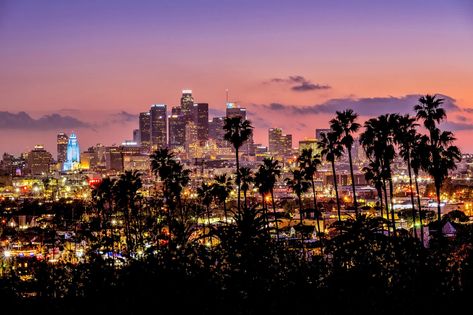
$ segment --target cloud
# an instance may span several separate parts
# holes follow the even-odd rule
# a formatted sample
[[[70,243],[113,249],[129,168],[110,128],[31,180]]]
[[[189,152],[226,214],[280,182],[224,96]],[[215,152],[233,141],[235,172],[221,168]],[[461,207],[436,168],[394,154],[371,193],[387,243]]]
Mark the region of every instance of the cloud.
[[[298,115],[335,114],[333,113],[350,108],[362,116],[376,116],[387,113],[412,113],[414,105],[418,103],[418,100],[421,95],[415,94],[398,97],[391,96],[387,97],[359,98],[345,98],[331,99],[323,103],[305,106],[276,103],[264,104],[254,104],[255,107],[271,111],[283,112],[287,114]],[[460,111],[455,99],[445,95],[438,95],[445,99],[444,108],[448,111]]]
[[[136,114],[132,114],[125,111],[121,111],[121,112],[114,114],[113,115],[112,123],[120,123],[137,122],[139,116]]]
[[[70,116],[65,116],[58,114],[45,115],[37,119],[35,119],[25,112],[13,113],[5,111],[0,111],[0,129],[11,129],[34,130],[43,130],[80,128],[89,127],[91,125]]]
[[[468,113],[473,113],[473,108],[465,108],[462,110]]]
[[[446,130],[453,131],[472,130],[473,130],[473,124],[461,122],[455,122],[449,121],[441,124],[441,128]]]
[[[298,75],[294,75],[287,78],[274,78],[264,83],[271,83],[275,83],[286,84],[291,86],[291,90],[299,92],[303,92],[315,90],[323,90],[332,88],[328,85],[313,83],[309,80],[302,76]]]

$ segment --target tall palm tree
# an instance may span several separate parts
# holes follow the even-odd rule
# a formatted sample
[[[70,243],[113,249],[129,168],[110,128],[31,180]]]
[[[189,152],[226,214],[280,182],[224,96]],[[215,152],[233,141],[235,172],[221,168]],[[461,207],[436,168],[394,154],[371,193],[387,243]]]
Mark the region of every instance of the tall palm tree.
[[[417,134],[416,127],[419,125],[415,123],[415,118],[411,117],[411,116],[407,114],[399,117],[398,118],[397,128],[394,131],[394,142],[398,145],[399,149],[399,155],[403,158],[407,165],[408,172],[409,178],[409,188],[412,208],[413,230],[414,234],[414,238],[417,238],[416,221],[416,214],[414,198],[413,186],[412,179],[411,158],[413,147]]]
[[[210,185],[206,183],[202,183],[202,185],[201,186],[197,188],[197,193],[202,203],[206,208],[206,212],[208,224],[208,225],[210,229],[210,206],[213,200],[213,198],[212,185]],[[204,227],[205,229],[205,224]]]
[[[346,149],[348,153],[352,186],[355,212],[355,215],[358,215],[358,205],[356,195],[355,182],[354,178],[353,165],[351,153],[352,146],[354,141],[353,136],[354,133],[358,132],[361,126],[359,123],[355,122],[358,116],[353,110],[349,109],[341,112],[336,111],[336,117],[330,121],[330,126],[333,131],[337,134],[338,138],[341,143]]]
[[[298,199],[299,207],[299,211],[301,230],[301,240],[302,244],[301,245],[304,250],[304,244],[303,246],[304,241],[303,224],[303,212],[302,195],[308,191],[310,184],[306,179],[306,175],[303,170],[291,170],[292,178],[286,178],[285,181],[287,185],[296,195]]]
[[[376,189],[378,195],[380,207],[380,214],[384,219],[383,208],[383,184],[382,171],[379,159],[370,158],[368,165],[363,168],[362,171],[364,174],[366,181],[372,184]]]
[[[307,180],[309,180],[312,188],[314,207],[314,215],[316,219],[317,223],[317,229],[318,233],[321,233],[320,224],[319,220],[321,213],[318,209],[314,177],[318,167],[322,164],[320,154],[314,154],[312,148],[306,149],[301,150],[302,151],[298,158],[299,168],[304,170],[305,175]]]
[[[131,234],[132,226],[132,216],[136,215],[137,211],[137,201],[139,197],[138,192],[142,187],[141,174],[137,171],[126,171],[122,174],[121,174],[114,187],[115,197],[118,206],[123,213],[123,216],[125,224],[125,236],[127,249],[129,253],[133,253],[139,236],[135,233],[133,239]]]
[[[425,152],[428,152],[428,137],[424,135],[416,134],[413,140],[412,146],[411,159],[411,165],[414,176],[415,185],[417,200],[417,204],[419,211],[420,235],[421,243],[424,244],[423,220],[422,210],[418,180],[419,173],[421,169],[425,169],[428,162],[426,157]]]
[[[440,131],[437,125],[446,118],[446,111],[442,106],[445,100],[434,95],[426,95],[419,98],[418,104],[414,106],[417,120],[422,121],[424,126],[428,131],[429,135],[428,142],[428,162],[425,169],[434,180],[437,197],[437,214],[439,224],[441,219],[440,190],[443,182],[448,175],[448,172],[456,168],[456,162],[461,160],[461,154],[458,147],[452,145],[455,139],[452,133],[448,131]]]
[[[228,220],[227,214],[226,201],[231,192],[233,188],[233,182],[231,176],[227,176],[226,174],[223,174],[215,177],[215,181],[212,185],[212,191],[211,191],[214,197],[218,199],[223,205],[224,215],[226,223]]]
[[[275,160],[271,157],[272,158],[265,158],[259,168],[255,176],[255,184],[262,196],[263,212],[267,219],[267,210],[265,206],[265,194],[269,193],[271,197],[273,212],[274,216],[277,239],[279,241],[279,233],[278,220],[276,210],[276,201],[274,197],[274,188],[281,173],[281,166],[279,165],[279,161]]]
[[[254,177],[252,172],[250,168],[246,167],[241,167],[240,170],[241,190],[243,191],[244,199],[244,207],[248,207],[247,202],[247,193],[250,188],[250,186],[254,181]]]
[[[229,117],[225,118],[225,123],[223,128],[225,131],[224,139],[228,141],[232,144],[235,151],[236,163],[236,172],[237,194],[237,207],[240,211],[240,192],[241,186],[239,164],[239,150],[242,145],[251,138],[253,131],[253,127],[249,120],[244,120],[240,115],[235,117]]]
[[[166,180],[170,177],[172,173],[172,169],[175,162],[175,157],[173,153],[167,148],[162,148],[153,152],[150,157],[151,159],[151,169],[154,175],[160,178],[163,182],[163,197],[166,201],[169,197],[168,187],[166,185]]]
[[[385,198],[386,210],[388,214],[391,213],[391,221],[393,228],[393,234],[396,235],[396,231],[393,198],[393,191],[392,170],[391,165],[396,155],[394,145],[394,138],[393,131],[396,127],[399,114],[386,114],[367,120],[364,125],[365,130],[360,135],[360,143],[363,147],[367,157],[379,163],[381,168],[381,176],[383,189]],[[389,184],[390,198],[390,202],[388,203],[387,193],[386,188]]]
[[[343,147],[337,138],[337,134],[333,132],[329,132],[327,133],[321,133],[321,138],[318,142],[318,145],[321,150],[321,156],[325,157],[326,161],[330,162],[332,167],[333,181],[336,197],[337,209],[338,217],[338,221],[341,221],[341,210],[339,196],[338,191],[337,174],[336,176],[335,161],[342,156],[344,151]]]

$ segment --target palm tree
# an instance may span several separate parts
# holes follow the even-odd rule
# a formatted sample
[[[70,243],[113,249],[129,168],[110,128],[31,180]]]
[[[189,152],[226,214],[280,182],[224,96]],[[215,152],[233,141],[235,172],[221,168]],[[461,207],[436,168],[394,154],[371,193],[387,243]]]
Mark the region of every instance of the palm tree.
[[[207,219],[209,228],[210,228],[210,206],[212,202],[213,198],[212,185],[210,185],[206,183],[202,183],[201,187],[197,187],[197,193],[202,203],[206,208]]]
[[[114,187],[115,199],[119,207],[122,211],[125,224],[125,234],[127,249],[130,253],[134,253],[135,246],[137,239],[137,233],[135,233],[135,239],[132,239],[131,234],[131,217],[136,215],[138,210],[137,208],[138,192],[142,187],[141,174],[137,171],[126,171],[122,174],[121,174]]]
[[[408,114],[398,117],[398,122],[397,127],[394,131],[394,142],[398,145],[399,149],[399,154],[404,160],[407,164],[408,171],[409,177],[409,188],[412,208],[413,230],[414,234],[414,238],[417,238],[416,221],[416,214],[414,198],[413,185],[412,181],[411,158],[413,147],[417,134],[416,127],[419,125],[415,123],[415,118],[411,117]]]
[[[307,149],[303,149],[298,159],[300,169],[304,170],[305,175],[307,180],[309,180],[311,184],[313,194],[314,210],[314,215],[317,221],[317,227],[318,233],[321,233],[319,220],[321,213],[318,209],[317,204],[317,199],[315,185],[314,177],[318,167],[322,164],[320,154],[314,154],[312,148]]]
[[[160,178],[163,182],[163,197],[166,201],[169,197],[168,187],[166,185],[166,181],[172,173],[173,164],[175,163],[175,157],[173,153],[167,148],[163,148],[153,152],[150,157],[151,159],[151,169],[154,175]]]
[[[446,118],[446,113],[442,105],[445,99],[439,98],[435,95],[426,95],[419,98],[419,103],[414,106],[417,120],[423,121],[423,125],[429,131],[428,144],[428,162],[425,169],[434,180],[437,197],[437,210],[438,222],[440,223],[441,218],[440,195],[440,190],[443,182],[448,175],[448,172],[456,168],[456,162],[461,160],[461,154],[458,147],[452,145],[455,139],[452,133],[448,131],[441,132],[436,126]]]
[[[301,230],[301,236],[302,248],[304,248],[303,242],[304,244],[303,221],[303,214],[302,195],[308,191],[310,184],[306,179],[306,175],[304,171],[295,169],[297,170],[291,170],[292,178],[286,178],[285,180],[287,185],[296,195],[298,199]]]
[[[253,173],[252,173],[251,169],[246,167],[241,167],[240,170],[241,190],[243,191],[244,199],[244,207],[247,207],[247,193],[250,188],[250,186],[254,181]]]
[[[325,157],[326,161],[330,162],[332,167],[333,180],[336,197],[337,209],[338,217],[338,221],[341,221],[341,213],[340,202],[338,192],[337,175],[336,177],[335,161],[342,156],[344,151],[343,147],[339,141],[338,142],[337,135],[333,132],[326,133],[321,133],[321,138],[318,142],[318,145],[321,150],[321,156]]]
[[[376,188],[379,200],[381,215],[381,217],[384,217],[383,212],[383,182],[382,171],[379,159],[370,158],[368,165],[361,170],[364,174],[366,181],[372,184]]]
[[[263,211],[267,219],[267,210],[265,206],[265,194],[270,193],[271,197],[273,212],[274,216],[277,239],[279,241],[279,233],[278,220],[276,210],[276,202],[274,196],[274,188],[278,179],[281,174],[281,166],[279,165],[279,161],[275,160],[272,158],[265,158],[259,168],[255,176],[255,184],[259,191],[262,196]]]
[[[419,211],[420,235],[421,242],[423,245],[424,241],[423,225],[422,216],[423,218],[420,196],[420,192],[418,182],[418,177],[420,170],[426,168],[427,161],[426,157],[425,152],[428,152],[428,137],[424,135],[416,134],[415,138],[413,139],[411,157],[411,164],[412,170],[414,174],[415,187],[416,189],[417,203]]]
[[[231,192],[233,188],[233,184],[232,179],[231,177],[226,175],[227,174],[223,174],[215,177],[215,181],[212,185],[212,191],[213,196],[217,198],[223,205],[224,215],[226,223],[228,219],[227,214],[226,201]]]
[[[244,143],[250,139],[253,132],[253,127],[250,121],[244,120],[240,115],[235,117],[229,117],[225,118],[225,123],[223,128],[225,131],[224,139],[230,142],[235,150],[236,164],[236,172],[237,194],[237,207],[240,211],[240,192],[241,186],[239,166],[239,149]]]
[[[363,147],[367,157],[379,164],[381,169],[380,171],[385,199],[386,209],[388,214],[391,213],[391,222],[393,226],[393,232],[395,236],[396,234],[393,199],[393,185],[391,164],[395,157],[394,139],[393,132],[397,124],[398,114],[386,114],[367,120],[364,125],[365,130],[360,136],[360,143]],[[386,186],[387,187],[386,181],[389,185],[390,195],[390,201],[388,205]]]
[[[355,184],[351,151],[354,140],[352,135],[358,131],[361,126],[360,124],[355,122],[359,114],[354,113],[352,109],[348,109],[342,112],[336,111],[336,117],[330,121],[330,126],[333,131],[337,135],[340,142],[347,150],[349,159],[350,171],[353,193],[354,206],[355,210],[355,215],[358,215],[358,206],[357,202]]]

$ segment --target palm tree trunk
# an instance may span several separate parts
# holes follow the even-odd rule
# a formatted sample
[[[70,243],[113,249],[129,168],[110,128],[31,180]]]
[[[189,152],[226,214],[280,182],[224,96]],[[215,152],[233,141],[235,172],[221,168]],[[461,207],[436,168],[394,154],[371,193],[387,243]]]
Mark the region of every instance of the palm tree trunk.
[[[396,236],[396,227],[394,213],[393,195],[393,184],[391,176],[391,173],[389,176],[389,183],[390,197],[391,215],[392,222],[393,228],[393,236]]]
[[[351,178],[353,194],[353,198],[354,204],[356,218],[358,215],[358,205],[356,195],[355,183],[354,179],[353,166],[351,152],[351,148],[347,148],[348,153],[349,157],[349,161]]]
[[[247,208],[247,190],[245,190],[243,191],[244,199],[244,207]]]
[[[274,215],[275,225],[276,231],[277,241],[279,241],[279,234],[278,219],[276,214],[275,201],[274,197],[274,193],[273,189],[270,190],[272,201],[273,211]]]
[[[240,180],[239,163],[239,151],[237,147],[236,149],[236,165],[237,175],[236,173],[237,179],[237,206],[239,212],[240,210],[240,189],[241,185]]]
[[[439,228],[440,230],[441,213],[441,208],[440,204],[441,200],[440,195],[440,184],[435,183],[436,192],[437,202],[437,211],[438,217],[437,219],[439,224]]]
[[[302,199],[301,195],[298,196],[299,202],[299,213],[300,217],[301,231],[301,245],[304,255],[304,259],[305,257],[305,250],[304,243],[303,218],[302,200]]]
[[[389,208],[388,197],[386,183],[385,179],[383,177],[383,187],[384,195],[386,210],[386,218],[388,221],[389,223]],[[388,236],[390,236],[390,229],[388,225]]]
[[[414,238],[417,239],[416,220],[416,212],[414,204],[414,197],[412,179],[412,175],[410,159],[409,152],[407,152],[407,163],[409,178],[409,184],[411,201],[412,209],[413,229]]]
[[[383,200],[383,196],[382,187],[378,187],[377,191],[379,200],[380,202],[380,214],[382,218],[384,217],[383,208],[384,207]],[[381,227],[383,233],[384,235],[384,222]]]
[[[317,227],[318,233],[321,233],[320,226],[319,215],[318,211],[316,195],[315,184],[314,180],[312,177],[311,181],[313,193],[314,210],[314,214],[316,217]]]
[[[419,213],[420,231],[420,237],[422,245],[423,247],[424,241],[423,222],[422,217],[422,210],[421,206],[420,193],[418,183],[417,175],[415,172],[415,182],[417,198]]]
[[[338,187],[336,173],[335,166],[335,162],[333,161],[331,161],[332,167],[333,178],[335,191],[336,197],[337,209],[338,217],[338,221],[341,222],[341,213],[339,197],[338,192]]]

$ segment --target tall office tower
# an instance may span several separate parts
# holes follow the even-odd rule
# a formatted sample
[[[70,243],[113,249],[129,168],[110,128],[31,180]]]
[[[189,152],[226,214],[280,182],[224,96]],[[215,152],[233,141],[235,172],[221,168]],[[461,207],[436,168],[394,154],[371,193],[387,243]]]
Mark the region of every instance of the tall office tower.
[[[268,144],[268,149],[271,154],[278,154],[280,151],[280,140],[282,136],[282,129],[280,128],[270,128],[268,131],[268,140],[269,146]]]
[[[288,134],[287,135],[282,133],[282,129],[278,128],[271,128],[268,130],[269,142],[269,151],[273,156],[277,157],[290,155],[292,150],[292,135]]]
[[[247,115],[246,108],[242,108],[240,107],[235,103],[234,103],[231,102],[226,104],[226,117],[235,117],[239,116],[242,117],[242,120],[246,120],[247,119]]]
[[[162,148],[167,147],[167,106],[164,104],[155,104],[151,106],[150,114],[151,118],[151,144],[153,149],[158,149]]]
[[[181,109],[186,121],[191,121],[192,119],[192,110],[194,102],[194,100],[192,94],[192,90],[182,90],[182,94],[180,102]]]
[[[230,102],[226,104],[226,116],[227,118],[236,117],[241,117],[243,121],[247,119],[247,113],[246,108],[242,108],[238,105],[236,103]],[[240,150],[247,155],[251,155],[254,156],[255,154],[255,150],[253,136],[252,134],[249,139],[249,140],[244,143],[243,144]]]
[[[68,141],[67,147],[66,160],[63,165],[63,170],[66,171],[74,170],[78,168],[79,168],[80,162],[80,150],[78,141],[76,136],[73,132],[71,134]]]
[[[180,146],[184,146],[185,142],[186,132],[186,122],[181,115],[174,115],[174,114],[170,116],[168,120],[169,124],[169,144],[170,148],[175,148]]]
[[[189,148],[194,145],[198,145],[199,141],[198,134],[198,129],[196,125],[192,122],[188,122],[185,127],[186,132],[185,133],[185,147],[187,152],[189,152]]]
[[[67,148],[68,140],[68,136],[64,133],[62,132],[57,134],[57,162],[59,163],[63,163],[66,159]]]
[[[315,129],[315,138],[316,140],[320,140],[321,138],[321,133],[328,133],[332,131],[331,129],[327,128],[325,129]]]
[[[42,145],[36,145],[33,150],[29,152],[27,160],[28,169],[32,175],[41,175],[49,173],[50,169],[50,166],[52,162],[52,155],[47,151],[46,151]]]
[[[224,117],[213,117],[211,121],[209,121],[209,138],[214,140],[219,147],[223,147],[227,146],[224,140],[224,136],[225,132],[223,128],[224,126]]]
[[[139,127],[140,139],[140,143],[142,147],[145,152],[149,152],[150,151],[151,143],[151,117],[150,112],[141,112],[139,116]]]
[[[182,108],[177,106],[173,106],[171,110],[171,114],[174,115],[178,115],[176,116],[182,115]]]
[[[139,129],[134,129],[133,132],[133,142],[137,143],[138,145],[140,142],[140,134]]]
[[[197,128],[198,135],[198,139],[201,144],[203,144],[208,140],[209,136],[209,120],[208,107],[208,103],[197,103],[193,105],[193,109],[194,123],[196,124]]]

